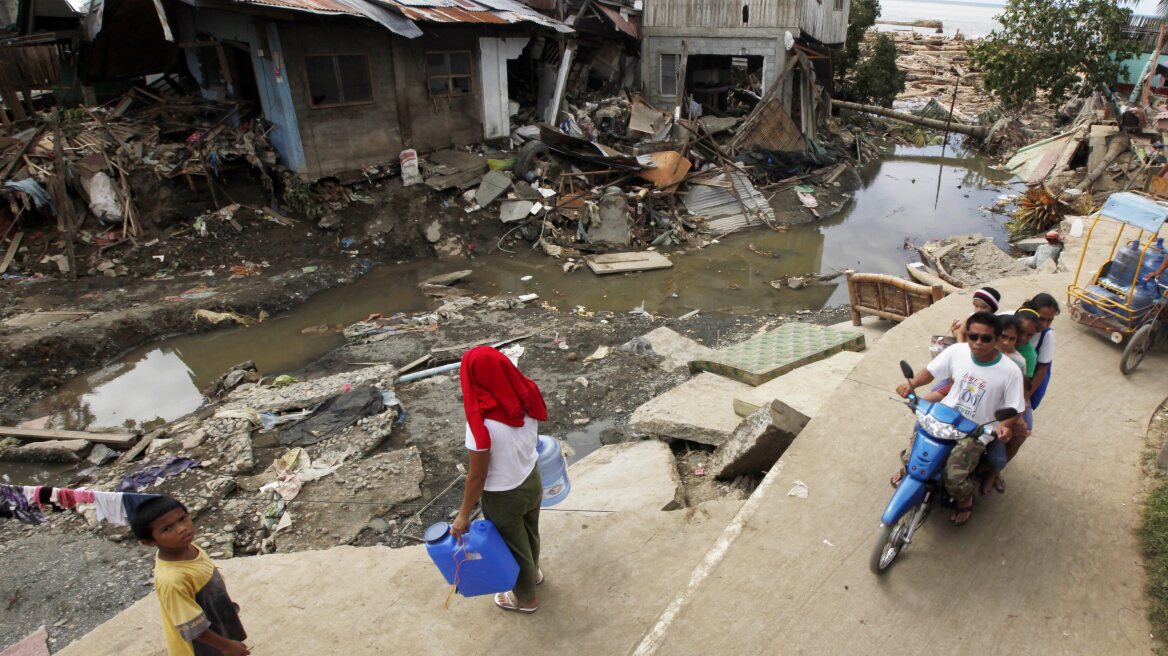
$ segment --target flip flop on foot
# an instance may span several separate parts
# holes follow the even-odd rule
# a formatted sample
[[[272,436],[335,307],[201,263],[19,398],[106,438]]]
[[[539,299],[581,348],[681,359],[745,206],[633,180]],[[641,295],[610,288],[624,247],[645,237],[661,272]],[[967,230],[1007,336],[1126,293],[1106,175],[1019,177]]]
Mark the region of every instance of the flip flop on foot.
[[[971,503],[967,506],[958,505],[954,510],[950,517],[950,521],[957,526],[963,526],[970,520],[973,508],[972,499]]]
[[[906,469],[903,467],[896,471],[890,480],[890,484],[894,489],[898,487],[907,473]]]
[[[537,579],[535,584],[538,585],[542,584],[544,581],[544,576],[541,570],[537,568]]]
[[[999,475],[995,481],[993,486],[996,491],[1003,494],[1006,492],[1006,484],[1004,479]]]
[[[504,592],[495,594],[494,600],[495,604],[502,609],[508,611],[512,611],[524,613],[534,613],[539,607],[538,603],[532,607],[525,607],[520,605],[512,592]]]

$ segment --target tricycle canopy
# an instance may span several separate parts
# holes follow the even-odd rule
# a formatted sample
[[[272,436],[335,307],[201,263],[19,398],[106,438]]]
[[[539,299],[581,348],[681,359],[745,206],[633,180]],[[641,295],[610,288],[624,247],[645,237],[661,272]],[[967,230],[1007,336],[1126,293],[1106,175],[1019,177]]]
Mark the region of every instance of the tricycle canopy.
[[[1146,196],[1130,192],[1121,192],[1110,195],[1099,212],[1103,216],[1127,224],[1142,230],[1157,234],[1168,218],[1168,204],[1154,200]]]

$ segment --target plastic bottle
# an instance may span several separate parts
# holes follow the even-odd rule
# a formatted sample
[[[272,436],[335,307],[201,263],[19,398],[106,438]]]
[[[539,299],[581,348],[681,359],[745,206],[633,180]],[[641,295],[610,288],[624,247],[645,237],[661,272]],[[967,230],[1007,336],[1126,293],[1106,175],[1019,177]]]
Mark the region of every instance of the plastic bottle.
[[[540,435],[537,446],[538,464],[544,491],[541,507],[552,506],[562,501],[570,493],[571,485],[567,471],[566,463],[558,440],[552,436]]]
[[[511,590],[518,578],[519,566],[496,527],[487,519],[472,522],[461,543],[450,533],[450,524],[441,521],[428,527],[424,535],[427,552],[448,583],[456,586],[459,593],[466,597],[498,593]]]
[[[1159,297],[1159,285],[1154,281],[1143,282],[1141,281],[1133,292],[1131,298],[1131,306],[1132,310],[1128,317],[1128,321],[1129,325],[1134,325],[1144,318],[1151,306]]]
[[[1140,256],[1141,247],[1139,240],[1133,240],[1117,252],[1106,277],[1106,282],[1115,287],[1125,289],[1132,286]]]
[[[1121,302],[1118,295],[1103,287],[1098,285],[1091,285],[1085,289],[1089,296],[1114,301]],[[1099,305],[1084,300],[1081,304],[1082,309],[1090,314],[1097,316],[1110,316]]]
[[[1158,238],[1155,243],[1148,248],[1144,256],[1144,260],[1141,266],[1138,280],[1143,281],[1147,275],[1156,271],[1164,260],[1166,255],[1164,242],[1163,238]]]
[[[1081,237],[1084,232],[1084,222],[1082,217],[1076,217],[1072,222],[1070,233],[1070,237]]]

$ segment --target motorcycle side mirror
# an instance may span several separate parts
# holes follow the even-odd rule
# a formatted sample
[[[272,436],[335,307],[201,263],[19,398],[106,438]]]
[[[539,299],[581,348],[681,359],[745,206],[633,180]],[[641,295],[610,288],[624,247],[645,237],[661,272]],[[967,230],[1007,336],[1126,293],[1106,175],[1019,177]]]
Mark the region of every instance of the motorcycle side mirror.
[[[1013,418],[1018,415],[1018,411],[1010,406],[1005,408],[1001,408],[995,411],[994,416],[997,421],[1005,421]]]
[[[901,371],[905,378],[910,380],[914,377],[914,372],[911,366],[907,362],[903,360],[899,362]]]

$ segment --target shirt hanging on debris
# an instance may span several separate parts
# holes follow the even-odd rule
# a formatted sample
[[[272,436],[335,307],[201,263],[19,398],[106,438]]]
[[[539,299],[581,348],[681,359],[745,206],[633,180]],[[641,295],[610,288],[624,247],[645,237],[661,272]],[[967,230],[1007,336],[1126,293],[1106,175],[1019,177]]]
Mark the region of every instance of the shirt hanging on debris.
[[[286,446],[308,446],[330,438],[365,417],[381,413],[386,409],[381,392],[370,385],[353,389],[323,402],[311,417],[290,427],[281,429],[278,436],[279,444]]]
[[[118,492],[139,491],[161,479],[176,475],[188,469],[200,466],[199,462],[189,458],[172,457],[162,464],[151,466],[124,477],[118,488]]]

